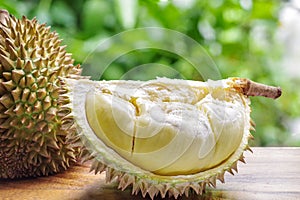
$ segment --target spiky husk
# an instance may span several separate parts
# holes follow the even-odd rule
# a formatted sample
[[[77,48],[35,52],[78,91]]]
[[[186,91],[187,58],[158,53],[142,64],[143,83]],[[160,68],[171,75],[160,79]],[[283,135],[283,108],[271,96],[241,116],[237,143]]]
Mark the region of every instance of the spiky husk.
[[[189,197],[189,195],[193,192],[198,195],[202,195],[205,191],[207,186],[215,188],[218,180],[222,183],[225,183],[225,179],[224,176],[227,171],[234,176],[234,172],[238,172],[237,166],[239,162],[245,163],[243,152],[246,150],[253,152],[247,144],[241,149],[239,156],[238,154],[229,162],[217,168],[208,170],[208,171],[194,175],[184,176],[173,176],[165,178],[157,176],[153,174],[146,175],[144,174],[126,173],[110,167],[95,159],[91,167],[91,169],[95,174],[104,172],[106,176],[106,183],[109,183],[113,181],[118,181],[118,189],[124,190],[128,187],[132,187],[132,195],[137,195],[140,191],[144,198],[148,194],[151,199],[153,199],[159,195],[163,198],[168,197],[173,197],[176,199],[181,196]],[[253,138],[251,134],[249,134],[249,138]],[[96,155],[93,156],[97,157]]]
[[[249,130],[254,130],[254,124],[249,115],[246,122],[243,137],[238,149],[223,162],[216,166],[207,170],[198,173],[187,175],[175,175],[169,176],[159,175],[142,169],[132,164],[120,157],[116,158],[114,150],[110,149],[97,138],[91,129],[89,130],[84,112],[84,99],[87,91],[94,87],[101,91],[104,87],[100,86],[101,84],[94,83],[90,81],[86,81],[82,83],[71,80],[65,79],[67,92],[64,94],[65,98],[70,98],[70,104],[64,106],[70,110],[70,115],[76,119],[76,125],[78,133],[81,137],[84,146],[87,147],[94,159],[91,169],[95,174],[105,172],[106,176],[106,182],[118,181],[118,189],[124,190],[130,186],[132,189],[132,194],[135,195],[141,193],[143,197],[150,196],[151,200],[160,195],[162,198],[169,197],[173,197],[176,199],[180,196],[188,196],[193,192],[200,195],[204,192],[206,187],[216,187],[217,180],[224,183],[224,175],[227,171],[233,175],[235,170],[237,173],[237,165],[239,161],[244,162],[243,152],[247,150],[251,151],[247,141],[253,138]],[[247,109],[250,115],[250,106]]]
[[[71,75],[78,76],[81,72],[79,65],[73,66],[73,60],[70,55],[65,50],[66,46],[61,46],[61,41],[58,37],[57,33],[51,32],[49,27],[44,24],[39,24],[36,19],[30,20],[25,17],[18,19],[10,15],[5,11],[1,10],[0,39],[0,178],[17,178],[52,174],[67,169],[72,163],[76,162],[77,156],[80,148],[68,141],[68,137],[72,137],[73,133],[75,129],[70,128],[74,120],[66,117],[68,110],[61,107],[69,100],[58,97],[64,92],[60,87],[60,82],[57,77],[67,77]]]
[[[195,174],[196,175],[174,176],[164,177],[149,173],[145,174],[125,172],[121,170],[115,169],[113,167],[109,167],[102,162],[98,160],[96,153],[94,156],[95,158],[92,164],[90,171],[95,173],[95,174],[104,172],[106,176],[106,183],[110,183],[113,181],[118,181],[118,189],[124,190],[129,187],[133,188],[132,189],[132,195],[136,195],[140,192],[144,198],[148,194],[151,199],[153,199],[158,196],[161,196],[161,198],[169,197],[173,197],[176,199],[181,196],[189,197],[189,195],[193,192],[198,195],[202,195],[205,191],[207,187],[211,187],[215,188],[218,180],[222,183],[226,183],[225,182],[224,174],[227,172],[233,175],[238,172],[238,162],[245,163],[243,152],[247,150],[252,152],[252,151],[246,140],[254,138],[250,133],[244,139],[244,143],[240,146],[238,151],[226,161],[226,163],[217,167],[204,172]],[[85,145],[90,145],[88,141],[85,141]],[[254,130],[254,126],[252,126],[251,130]]]

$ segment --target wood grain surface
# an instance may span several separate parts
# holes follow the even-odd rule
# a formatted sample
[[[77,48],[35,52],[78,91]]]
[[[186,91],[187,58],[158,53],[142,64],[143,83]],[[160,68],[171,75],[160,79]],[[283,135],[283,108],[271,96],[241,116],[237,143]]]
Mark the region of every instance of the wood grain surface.
[[[249,200],[263,199],[278,200],[288,199],[286,200],[300,199],[300,148],[253,148],[253,154],[248,151],[245,155],[247,164],[239,163],[239,173],[233,176],[228,173],[225,177],[225,184],[218,182],[216,188],[207,188],[206,192],[203,196],[192,195],[188,198],[184,197],[177,198],[183,200],[189,199],[194,200],[222,199]],[[78,165],[73,167],[67,171],[53,176],[30,179],[25,179],[14,181],[0,180],[0,200],[142,200],[141,195],[136,196],[132,196],[130,188],[123,191],[118,190],[115,184],[105,184],[105,178],[104,174],[96,175],[89,173],[89,166],[87,164],[82,166]],[[150,199],[148,196],[144,199]]]

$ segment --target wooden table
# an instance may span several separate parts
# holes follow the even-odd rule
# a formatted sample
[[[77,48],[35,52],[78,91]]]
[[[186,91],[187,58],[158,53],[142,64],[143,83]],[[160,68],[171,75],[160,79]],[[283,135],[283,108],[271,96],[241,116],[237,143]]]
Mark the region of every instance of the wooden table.
[[[239,163],[239,173],[234,176],[228,173],[225,177],[226,184],[218,183],[216,189],[207,189],[203,196],[192,196],[188,198],[177,198],[180,199],[204,200],[213,199],[232,199],[255,200],[259,199],[266,200],[266,199],[279,200],[288,199],[286,200],[300,199],[300,148],[258,148],[253,148],[253,154],[248,151],[245,155],[247,164]],[[115,184],[105,184],[104,175],[95,175],[89,172],[89,165],[83,166],[76,166],[64,173],[58,174],[53,176],[13,181],[0,180],[0,200],[94,200],[142,200],[142,196],[131,196],[131,189],[123,191],[117,190]]]

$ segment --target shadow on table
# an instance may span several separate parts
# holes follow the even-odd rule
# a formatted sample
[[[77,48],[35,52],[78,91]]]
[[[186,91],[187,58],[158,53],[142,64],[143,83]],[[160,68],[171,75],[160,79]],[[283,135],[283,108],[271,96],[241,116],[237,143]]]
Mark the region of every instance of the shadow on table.
[[[151,200],[150,196],[148,194],[144,199],[141,194],[140,192],[138,195],[132,195],[131,192],[131,188],[129,188],[124,191],[119,190],[117,189],[117,185],[113,184],[109,184],[105,185],[99,186],[94,186],[87,188],[80,198],[80,200]],[[183,197],[178,197],[177,200],[213,200],[228,199],[232,199],[232,195],[230,198],[226,197],[226,194],[216,189],[207,189],[205,193],[201,196],[196,194],[192,192],[190,193],[189,197],[181,196]],[[159,195],[154,198],[154,200],[164,200],[159,196],[161,195]],[[164,198],[164,199],[165,200],[173,200],[176,198]]]

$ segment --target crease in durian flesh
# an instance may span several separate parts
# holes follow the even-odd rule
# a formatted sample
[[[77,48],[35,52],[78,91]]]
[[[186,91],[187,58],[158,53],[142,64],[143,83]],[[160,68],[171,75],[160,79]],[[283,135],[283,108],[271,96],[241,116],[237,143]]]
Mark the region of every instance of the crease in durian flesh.
[[[231,79],[205,82],[180,80],[173,80],[165,78],[161,78],[151,81],[106,81],[96,82],[83,80],[91,86],[86,86],[83,92],[84,106],[86,120],[92,131],[107,147],[113,151],[114,157],[116,153],[131,165],[160,176],[189,175],[199,173],[218,166],[223,163],[240,148],[242,142],[247,142],[250,126],[250,116],[249,99],[231,87]],[[121,165],[113,168],[119,169],[127,166]],[[111,158],[112,162],[119,162]],[[111,162],[106,160],[106,164]]]

